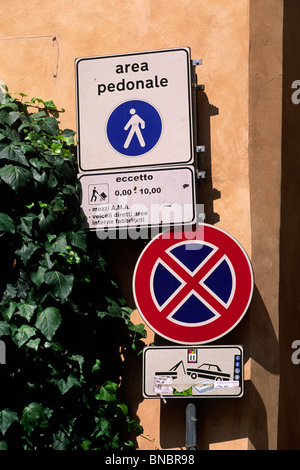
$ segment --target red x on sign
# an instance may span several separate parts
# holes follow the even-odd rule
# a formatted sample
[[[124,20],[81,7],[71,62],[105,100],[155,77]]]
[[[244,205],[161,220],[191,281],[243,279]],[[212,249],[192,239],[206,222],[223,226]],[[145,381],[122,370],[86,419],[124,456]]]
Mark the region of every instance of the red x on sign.
[[[196,232],[175,232],[159,235],[152,240],[143,251],[136,265],[133,280],[133,289],[136,305],[141,315],[150,328],[162,336],[177,343],[192,344],[206,343],[214,340],[229,332],[242,318],[246,312],[252,297],[253,287],[253,275],[250,262],[244,250],[234,238],[219,228],[204,224],[199,224]]]

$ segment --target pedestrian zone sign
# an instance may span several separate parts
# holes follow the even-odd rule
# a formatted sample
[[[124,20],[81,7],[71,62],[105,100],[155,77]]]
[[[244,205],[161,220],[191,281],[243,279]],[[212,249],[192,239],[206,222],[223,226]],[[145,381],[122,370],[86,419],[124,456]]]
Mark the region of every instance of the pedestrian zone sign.
[[[79,172],[93,172],[97,171],[172,164],[194,164],[191,86],[191,61],[189,48],[170,49],[106,56],[90,57],[76,59],[77,128],[79,153]]]

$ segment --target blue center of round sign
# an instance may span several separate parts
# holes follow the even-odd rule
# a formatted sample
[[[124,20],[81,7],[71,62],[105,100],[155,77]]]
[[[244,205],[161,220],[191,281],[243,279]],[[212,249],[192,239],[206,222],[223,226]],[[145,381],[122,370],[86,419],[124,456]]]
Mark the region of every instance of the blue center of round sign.
[[[122,103],[113,110],[108,119],[106,132],[110,145],[120,154],[131,157],[139,156],[147,153],[155,147],[161,137],[162,129],[162,121],[159,113],[153,105],[141,100],[131,100]]]
[[[216,313],[206,304],[192,290],[190,293],[180,305],[172,314],[170,320],[188,325],[205,323],[217,319]],[[203,281],[204,286],[210,290],[211,294],[225,305],[229,302],[234,285],[232,272],[226,258],[220,261]],[[159,261],[155,270],[153,277],[153,292],[158,305],[162,308],[171,300],[173,295],[178,289],[183,282],[165,266]],[[189,242],[174,247],[169,252],[174,258],[182,264],[187,271],[193,274],[204,261],[211,255],[213,248],[203,242],[199,245],[202,249],[188,249]],[[195,248],[195,244],[190,246]]]

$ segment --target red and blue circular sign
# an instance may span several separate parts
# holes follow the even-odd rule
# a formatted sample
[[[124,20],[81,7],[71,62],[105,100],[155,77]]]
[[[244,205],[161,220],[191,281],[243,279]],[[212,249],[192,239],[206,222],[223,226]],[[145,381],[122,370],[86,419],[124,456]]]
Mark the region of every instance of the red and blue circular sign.
[[[185,344],[198,344],[211,342],[223,336],[233,329],[241,320],[247,311],[252,297],[254,281],[252,267],[246,252],[238,242],[230,235],[221,229],[208,224],[199,224],[196,231],[162,233],[151,240],[139,257],[135,269],[133,279],[133,292],[137,308],[145,322],[150,328],[161,336],[173,342]]]

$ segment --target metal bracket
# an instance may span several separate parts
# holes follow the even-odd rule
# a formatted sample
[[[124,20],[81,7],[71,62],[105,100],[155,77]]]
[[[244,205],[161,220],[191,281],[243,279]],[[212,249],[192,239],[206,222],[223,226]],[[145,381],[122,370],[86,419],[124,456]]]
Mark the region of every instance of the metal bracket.
[[[206,172],[205,170],[201,170],[196,172],[196,176],[198,180],[201,179],[205,179],[206,177]]]
[[[202,65],[202,59],[195,59],[190,62],[192,62],[192,66]]]
[[[198,220],[201,224],[201,221],[203,224],[206,219],[206,213],[199,213],[198,216]]]

